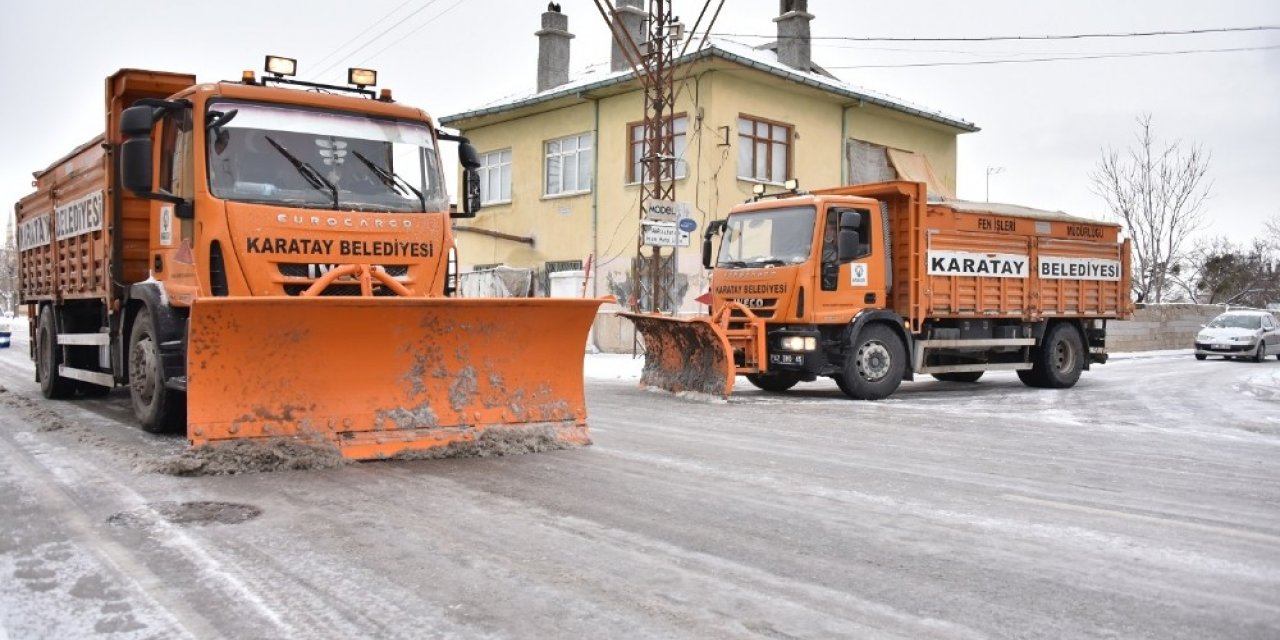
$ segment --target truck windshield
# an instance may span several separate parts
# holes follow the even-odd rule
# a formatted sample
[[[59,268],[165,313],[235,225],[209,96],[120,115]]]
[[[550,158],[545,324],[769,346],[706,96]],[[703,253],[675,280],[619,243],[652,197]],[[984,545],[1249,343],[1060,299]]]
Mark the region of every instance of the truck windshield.
[[[286,106],[235,102],[211,103],[209,112],[236,113],[208,131],[208,161],[210,190],[216,197],[239,201],[278,204],[297,207],[374,211],[418,212],[447,210],[448,205],[439,159],[428,126],[359,115],[298,109]]]
[[[717,266],[731,268],[749,268],[773,265],[785,265],[805,262],[810,255],[816,214],[815,207],[791,207],[741,213],[729,216],[720,247]]]

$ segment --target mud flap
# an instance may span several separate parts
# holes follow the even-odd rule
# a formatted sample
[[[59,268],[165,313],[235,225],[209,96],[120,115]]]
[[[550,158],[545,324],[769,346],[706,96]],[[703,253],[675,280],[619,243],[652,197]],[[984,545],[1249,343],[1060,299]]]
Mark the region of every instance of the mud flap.
[[[641,386],[660,388],[674,393],[693,392],[726,398],[731,394],[736,376],[730,343],[720,326],[709,317],[679,318],[659,315],[623,313],[621,315],[631,320],[642,336],[646,354],[641,379]]]
[[[193,445],[257,438],[291,437],[336,445],[345,457],[356,459],[382,458],[442,447],[472,446],[488,438],[506,442],[523,434],[565,445],[590,444],[581,371],[588,333],[602,299],[324,298],[200,299],[192,305],[188,347],[188,435]]]

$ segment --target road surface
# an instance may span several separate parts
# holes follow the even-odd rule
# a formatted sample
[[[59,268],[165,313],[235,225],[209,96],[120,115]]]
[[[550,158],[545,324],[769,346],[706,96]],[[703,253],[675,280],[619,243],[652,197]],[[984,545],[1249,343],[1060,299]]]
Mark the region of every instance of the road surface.
[[[696,402],[638,389],[635,379],[609,374],[587,380],[594,446],[506,458],[364,463],[335,469],[189,478],[146,472],[148,463],[184,449],[181,437],[148,435],[132,427],[127,394],[65,403],[41,399],[21,340],[0,355],[0,638],[769,638],[1278,638],[1280,630],[1280,363],[1196,362],[1186,352],[1120,359],[1087,373],[1072,391],[1025,389],[1012,374],[991,375],[974,385],[919,380],[882,402],[847,402],[829,381],[802,385],[788,395],[768,395],[745,385],[729,403]]]

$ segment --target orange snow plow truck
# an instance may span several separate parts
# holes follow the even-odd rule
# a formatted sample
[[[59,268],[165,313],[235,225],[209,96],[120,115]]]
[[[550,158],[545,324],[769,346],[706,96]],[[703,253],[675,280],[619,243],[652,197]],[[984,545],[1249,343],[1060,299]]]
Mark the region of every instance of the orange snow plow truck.
[[[441,132],[424,111],[395,103],[386,89],[375,96],[373,71],[352,69],[349,86],[329,86],[293,80],[293,60],[270,57],[262,80],[247,70],[240,81],[198,84],[193,75],[123,69],[106,80],[106,132],[34,175],[36,191],[16,205],[21,300],[30,312],[37,380],[45,397],[98,396],[127,385],[138,420],[148,432],[184,427],[193,446],[280,436],[334,445],[349,459],[383,458],[438,447],[473,445],[489,436],[589,444],[581,365],[587,334],[601,300],[455,298],[456,263],[450,217],[474,217],[480,199],[476,152],[464,138]],[[461,212],[452,214],[439,153],[440,141],[456,142],[463,171]]]
[[[1106,362],[1106,322],[1131,315],[1129,243],[1120,241],[1118,225],[1018,206],[956,201],[930,202],[923,183],[895,181],[755,197],[708,226],[702,247],[704,267],[711,268],[711,316],[687,318],[627,313],[642,335],[646,353],[642,385],[728,397],[739,374],[763,391],[784,392],[799,382],[828,376],[851,398],[873,400],[888,397],[905,381],[924,373],[945,381],[974,382],[989,370],[1013,370],[1028,387],[1071,388],[1089,364]],[[721,235],[718,260],[712,264],[712,242]]]

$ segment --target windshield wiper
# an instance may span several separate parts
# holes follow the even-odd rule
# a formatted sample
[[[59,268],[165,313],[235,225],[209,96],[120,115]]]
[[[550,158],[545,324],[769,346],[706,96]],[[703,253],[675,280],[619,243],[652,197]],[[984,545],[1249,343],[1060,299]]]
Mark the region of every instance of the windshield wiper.
[[[776,258],[768,258],[754,261],[752,261],[756,264],[763,265],[769,265],[778,266],[785,265],[788,263],[786,261]]]
[[[301,160],[269,136],[265,136],[265,140],[275,148],[280,154],[284,156],[312,187],[322,191],[326,189],[332,194],[333,209],[338,209],[338,189],[317,170],[311,165]]]
[[[358,151],[353,151],[353,155],[359,160],[384,183],[384,185],[392,189],[398,194],[403,194],[402,188],[407,190],[417,196],[425,211],[425,199],[422,192],[414,187],[406,180],[402,177],[381,166],[374,163]]]
[[[744,261],[720,261],[717,266],[737,268],[743,268],[747,267],[748,263]]]

